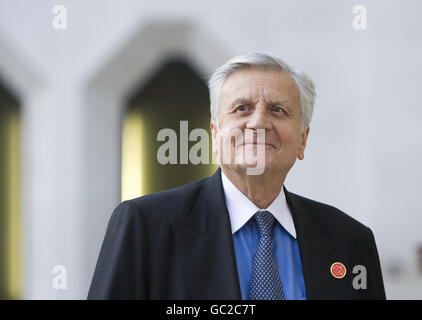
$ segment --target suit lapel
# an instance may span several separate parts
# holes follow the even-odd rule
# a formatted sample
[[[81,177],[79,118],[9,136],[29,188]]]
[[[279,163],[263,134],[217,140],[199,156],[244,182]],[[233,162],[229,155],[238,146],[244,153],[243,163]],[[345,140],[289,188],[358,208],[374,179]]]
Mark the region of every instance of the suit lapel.
[[[336,248],[317,223],[314,217],[318,212],[310,212],[303,204],[303,200],[298,196],[288,192],[285,188],[286,199],[292,213],[296,229],[305,283],[307,299],[350,299],[352,292],[348,289],[348,285],[350,278],[350,270],[343,279],[337,279],[333,277],[330,271],[331,264],[335,262],[341,262],[347,266],[348,264],[348,257],[343,248]]]
[[[225,202],[224,193],[222,186],[220,168],[214,175],[205,181],[191,214],[187,220],[174,225],[174,233],[183,255],[186,280],[191,293],[192,299],[240,299],[241,297],[230,224],[229,216]]]
[[[190,291],[192,299],[241,299],[240,289],[237,271],[229,216],[225,201],[220,169],[218,169],[214,175],[205,181],[190,216],[186,220],[175,223],[173,227],[176,240],[182,252],[186,283]],[[311,212],[305,207],[301,197],[289,192],[285,189],[286,199],[292,213],[297,235],[306,290],[307,299],[349,299],[353,297],[353,292],[347,288],[351,288],[351,280],[350,267],[344,279],[335,279],[330,272],[330,265],[335,262],[341,262],[347,266],[349,265],[347,251],[341,247],[336,247],[326,235],[313,217],[317,212]]]

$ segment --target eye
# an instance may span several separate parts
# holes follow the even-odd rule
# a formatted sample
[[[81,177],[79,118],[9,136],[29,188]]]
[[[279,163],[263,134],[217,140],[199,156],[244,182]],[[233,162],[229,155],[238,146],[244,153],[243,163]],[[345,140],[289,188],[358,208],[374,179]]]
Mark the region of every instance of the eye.
[[[249,108],[249,106],[247,105],[241,105],[237,107],[236,110],[237,111],[243,112],[248,110]]]
[[[282,108],[278,106],[275,106],[271,109],[274,111],[278,113],[282,113],[287,114],[287,112]]]

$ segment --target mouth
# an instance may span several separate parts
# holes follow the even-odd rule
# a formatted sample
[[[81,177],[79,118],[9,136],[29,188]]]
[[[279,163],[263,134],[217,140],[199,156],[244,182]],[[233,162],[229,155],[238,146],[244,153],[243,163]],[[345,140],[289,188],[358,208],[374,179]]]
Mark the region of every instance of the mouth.
[[[240,145],[242,146],[251,145],[255,147],[264,146],[266,149],[267,147],[276,149],[276,146],[272,144],[266,143],[265,144],[259,143],[244,143]]]

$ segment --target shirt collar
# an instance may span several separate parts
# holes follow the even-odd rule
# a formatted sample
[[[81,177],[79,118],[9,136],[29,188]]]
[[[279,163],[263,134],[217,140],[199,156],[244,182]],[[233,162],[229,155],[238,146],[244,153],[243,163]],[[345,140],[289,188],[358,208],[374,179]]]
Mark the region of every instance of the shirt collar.
[[[276,219],[281,225],[292,237],[296,239],[296,232],[291,212],[287,204],[283,187],[280,192],[267,209],[260,209],[243,194],[226,176],[221,169],[222,181],[226,203],[230,218],[232,233],[233,234],[241,228],[242,228],[257,211],[270,211]]]

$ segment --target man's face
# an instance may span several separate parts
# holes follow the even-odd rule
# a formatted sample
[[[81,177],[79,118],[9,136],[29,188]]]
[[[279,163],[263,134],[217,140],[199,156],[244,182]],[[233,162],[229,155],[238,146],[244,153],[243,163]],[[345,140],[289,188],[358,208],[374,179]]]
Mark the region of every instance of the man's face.
[[[302,131],[302,121],[298,87],[293,79],[285,72],[263,70],[259,69],[247,69],[234,72],[225,80],[220,91],[219,104],[218,125],[211,120],[211,128],[213,140],[213,153],[219,157],[221,166],[227,170],[235,170],[243,172],[248,165],[245,161],[240,163],[223,161],[223,153],[227,151],[227,144],[231,149],[231,155],[240,155],[245,149],[247,153],[252,151],[254,157],[265,155],[265,171],[276,172],[281,172],[286,175],[295,162],[296,158],[303,159],[309,127]],[[258,129],[264,129],[265,134],[265,145],[260,145],[259,134],[257,139],[256,133]],[[248,136],[254,138],[250,140],[245,132],[247,128],[255,134]],[[227,138],[231,135],[235,137],[241,135],[243,139]],[[225,140],[228,144],[220,143]]]

